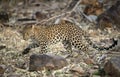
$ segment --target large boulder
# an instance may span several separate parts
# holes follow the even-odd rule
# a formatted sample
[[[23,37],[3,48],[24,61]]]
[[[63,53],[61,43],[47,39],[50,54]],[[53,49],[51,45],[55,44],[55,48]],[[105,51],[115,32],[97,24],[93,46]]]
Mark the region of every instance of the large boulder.
[[[116,56],[118,57],[114,57],[112,58],[105,64],[104,69],[106,73],[112,77],[120,77],[120,56]]]
[[[55,55],[50,55],[42,54],[40,55],[34,54],[30,56],[29,70],[30,71],[40,71],[44,69],[44,68],[50,70],[55,70],[60,69],[67,65],[68,64],[66,60],[67,59],[65,59],[62,57]]]

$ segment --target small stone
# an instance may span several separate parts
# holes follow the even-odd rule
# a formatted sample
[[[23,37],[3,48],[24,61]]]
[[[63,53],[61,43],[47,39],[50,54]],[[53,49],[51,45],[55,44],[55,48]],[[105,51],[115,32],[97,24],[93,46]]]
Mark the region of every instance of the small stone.
[[[96,69],[100,68],[99,67],[98,65],[95,65],[91,68]]]
[[[4,74],[5,70],[6,70],[6,66],[4,65],[0,65],[0,75]]]
[[[4,23],[9,21],[9,16],[7,12],[5,11],[0,11],[0,22]]]
[[[80,65],[76,65],[76,64],[72,66],[70,70],[72,72],[76,72],[80,74],[84,74],[85,72],[81,66]]]
[[[105,64],[104,69],[106,73],[112,77],[120,77],[120,56],[115,56],[117,57],[113,57]]]
[[[62,57],[56,55],[44,54],[39,55],[35,54],[30,56],[29,70],[30,71],[39,71],[45,69],[43,68],[50,70],[55,70],[60,69],[67,65],[68,64],[66,60]]]
[[[25,61],[23,59],[19,59],[19,63],[18,61],[15,66],[18,68],[25,69],[28,67],[27,62],[23,62]]]
[[[88,58],[84,60],[85,63],[89,65],[90,64],[95,64],[95,63],[92,59]]]
[[[47,18],[47,15],[46,14],[39,11],[38,10],[35,14],[35,18],[38,20],[41,20]]]

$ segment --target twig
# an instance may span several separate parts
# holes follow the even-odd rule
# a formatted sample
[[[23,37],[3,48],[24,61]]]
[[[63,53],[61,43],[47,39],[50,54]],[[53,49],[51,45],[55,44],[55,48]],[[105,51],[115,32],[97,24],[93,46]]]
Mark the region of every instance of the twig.
[[[76,9],[80,3],[82,1],[80,0],[79,0],[72,10],[71,9],[71,13],[76,10]]]
[[[42,22],[38,22],[37,24],[41,23],[45,23],[53,19],[64,16],[66,16],[64,15],[69,16],[74,10],[75,12],[75,10],[78,6],[80,4],[81,0],[79,0],[76,5],[75,5],[71,11],[66,12],[59,15],[56,15],[46,20],[47,19],[40,21]]]
[[[77,5],[78,6],[80,4],[81,0],[72,0],[67,7],[68,8],[66,8],[62,11],[69,11],[74,9],[75,11]]]
[[[36,24],[47,22],[53,19],[63,16],[67,14],[70,14],[70,12],[65,12],[67,13],[63,13],[59,15],[57,15],[52,17],[47,20],[45,19],[40,22],[39,22]]]

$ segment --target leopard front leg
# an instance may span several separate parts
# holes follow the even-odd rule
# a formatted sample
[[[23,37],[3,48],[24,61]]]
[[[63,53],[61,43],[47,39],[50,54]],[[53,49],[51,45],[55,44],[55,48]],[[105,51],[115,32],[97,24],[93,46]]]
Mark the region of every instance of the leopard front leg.
[[[23,55],[29,53],[29,51],[33,48],[39,47],[39,44],[35,42],[35,43],[30,44],[24,49],[22,53]]]
[[[73,51],[72,49],[72,45],[70,41],[68,40],[64,40],[63,42],[62,40],[62,44],[63,44],[65,49],[66,49],[69,54],[69,56],[68,54],[66,58],[72,57],[76,57],[76,56]]]
[[[47,52],[47,44],[45,42],[37,43],[36,42],[31,44],[30,44],[24,49],[22,53],[23,55],[29,53],[29,51],[33,48],[35,48],[40,46],[41,49],[40,52],[42,54]]]
[[[71,54],[72,52],[72,48],[71,44],[68,40],[64,40],[63,42],[62,40],[62,44],[63,44],[65,49]]]

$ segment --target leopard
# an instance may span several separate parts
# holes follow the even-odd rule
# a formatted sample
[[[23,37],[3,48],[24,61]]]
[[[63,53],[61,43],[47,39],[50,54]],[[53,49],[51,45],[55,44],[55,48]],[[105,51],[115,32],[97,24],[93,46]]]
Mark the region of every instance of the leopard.
[[[34,42],[27,47],[23,50],[22,54],[27,54],[30,50],[32,48],[39,47],[41,48],[40,53],[43,54],[49,51],[47,50],[48,46],[48,45],[55,44],[58,42],[62,42],[66,50],[72,54],[72,47],[73,47],[81,51],[85,52],[89,52],[89,46],[92,46],[94,48],[103,50],[104,49],[108,50],[108,49],[113,47],[116,44],[111,45],[110,47],[104,48],[100,48],[93,44],[91,40],[89,38],[89,34],[84,30],[77,25],[76,25],[72,23],[61,23],[61,24],[45,25],[29,25],[24,27],[21,32],[22,32],[23,38],[25,40],[32,39]],[[89,43],[85,43],[83,40],[87,41]],[[114,38],[113,41],[115,41]]]

